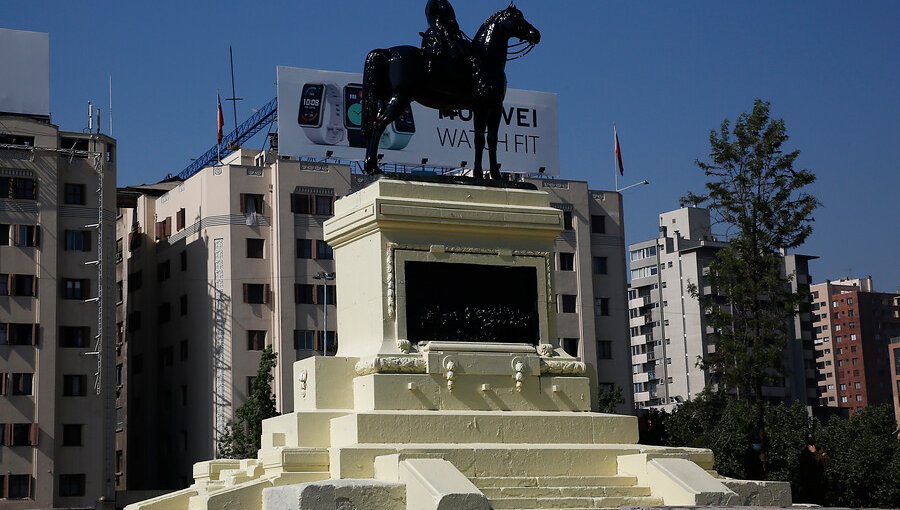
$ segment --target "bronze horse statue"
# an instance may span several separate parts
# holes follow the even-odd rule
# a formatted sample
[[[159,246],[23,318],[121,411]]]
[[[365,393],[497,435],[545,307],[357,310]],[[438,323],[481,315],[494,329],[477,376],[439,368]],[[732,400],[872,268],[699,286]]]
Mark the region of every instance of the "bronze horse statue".
[[[482,161],[486,130],[491,179],[501,179],[496,153],[499,127],[507,84],[505,71],[506,61],[525,55],[540,39],[540,32],[526,20],[519,9],[511,4],[507,8],[496,13],[486,20],[471,41],[465,40],[467,55],[459,59],[440,55],[429,56],[418,47],[402,46],[372,50],[366,57],[363,79],[363,93],[362,130],[366,142],[365,171],[369,174],[381,173],[378,163],[378,148],[384,130],[406,111],[412,100],[431,108],[448,111],[467,109],[473,113],[475,153],[473,174],[477,178],[483,178]],[[516,38],[521,42],[510,45],[511,38]]]

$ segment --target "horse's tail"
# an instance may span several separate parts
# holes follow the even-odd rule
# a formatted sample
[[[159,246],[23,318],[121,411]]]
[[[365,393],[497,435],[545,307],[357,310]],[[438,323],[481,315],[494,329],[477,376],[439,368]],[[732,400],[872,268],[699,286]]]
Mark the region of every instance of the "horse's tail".
[[[385,68],[386,68],[388,52],[384,49],[376,49],[369,52],[365,61],[363,77],[363,106],[361,122],[362,132],[364,136],[368,136],[378,114],[378,99],[386,78]]]

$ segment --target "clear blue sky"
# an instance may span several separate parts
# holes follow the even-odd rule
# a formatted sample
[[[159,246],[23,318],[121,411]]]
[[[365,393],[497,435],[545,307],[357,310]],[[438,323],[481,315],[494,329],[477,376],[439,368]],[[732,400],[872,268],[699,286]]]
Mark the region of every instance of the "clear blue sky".
[[[520,0],[517,4],[543,34],[543,41],[528,57],[509,64],[510,87],[558,92],[562,177],[588,180],[594,188],[612,189],[612,123],[617,122],[626,171],[620,186],[648,178],[653,184],[625,191],[627,243],[655,237],[659,212],[676,208],[679,197],[689,190],[701,190],[704,180],[692,162],[708,154],[708,133],[723,121],[750,109],[756,97],[771,101],[773,115],[784,119],[791,137],[787,147],[802,150],[798,163],[819,175],[811,190],[824,204],[816,213],[815,232],[800,252],[822,257],[811,265],[815,281],[872,274],[878,291],[895,291],[900,284],[900,207],[900,1],[711,1],[669,2]],[[92,100],[106,112],[108,75],[113,75],[114,136],[119,139],[119,185],[152,182],[184,168],[213,144],[215,132],[215,89],[230,93],[228,45],[234,48],[239,120],[275,96],[275,66],[282,65],[359,72],[366,52],[375,47],[418,43],[417,32],[424,29],[424,0],[394,0],[220,2],[89,0],[74,2],[0,2],[0,27],[51,33],[51,106],[54,122],[69,131],[86,127],[86,102]],[[462,28],[471,35],[489,14],[508,5],[502,0],[454,1]],[[227,105],[227,130],[233,128]]]

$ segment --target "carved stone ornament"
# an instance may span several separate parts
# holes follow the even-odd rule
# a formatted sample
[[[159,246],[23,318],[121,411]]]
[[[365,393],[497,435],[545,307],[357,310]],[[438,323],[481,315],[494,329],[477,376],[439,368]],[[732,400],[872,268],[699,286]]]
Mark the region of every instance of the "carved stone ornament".
[[[552,344],[548,344],[544,343],[537,346],[536,350],[539,355],[543,357],[552,357],[554,353],[554,349]]]
[[[397,339],[396,344],[399,350],[405,354],[409,354],[411,350],[411,341],[404,339]]]
[[[307,381],[308,375],[306,369],[299,371],[299,383],[300,397],[305,399],[307,386]]]
[[[586,368],[585,363],[573,360],[566,360],[541,358],[540,361],[542,374],[559,375],[584,375]]]
[[[380,356],[358,361],[355,367],[356,374],[361,376],[376,373],[425,373],[426,369],[425,359],[418,355],[410,355],[408,356]]]

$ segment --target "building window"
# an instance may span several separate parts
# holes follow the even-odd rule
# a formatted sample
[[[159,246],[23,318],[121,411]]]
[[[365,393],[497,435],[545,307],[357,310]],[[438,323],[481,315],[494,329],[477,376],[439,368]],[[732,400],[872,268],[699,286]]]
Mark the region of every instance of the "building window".
[[[598,353],[598,359],[613,359],[612,350],[612,341],[597,341]]]
[[[606,234],[606,228],[605,221],[606,217],[602,215],[591,215],[591,234]]]
[[[185,228],[185,208],[181,208],[176,214],[176,226],[177,232]]]
[[[248,350],[262,351],[265,347],[266,341],[266,330],[247,330],[248,346]]]
[[[0,295],[29,296],[36,296],[36,277],[32,275],[0,275],[5,276],[4,281],[0,286]]]
[[[29,396],[33,394],[33,373],[13,373],[11,376],[11,386],[10,393],[14,396]]]
[[[157,222],[155,226],[155,239],[158,241],[164,240],[171,236],[172,228],[171,221],[171,217],[167,217],[165,220]]]
[[[158,306],[158,320],[159,324],[163,324],[169,322],[171,319],[171,306],[169,302],[166,302]]]
[[[314,350],[315,346],[315,332],[311,330],[294,330],[294,350]]]
[[[87,379],[86,375],[64,375],[63,384],[63,396],[86,396],[86,387]]]
[[[19,323],[0,323],[0,345],[37,345],[38,339],[39,324]]]
[[[333,216],[333,208],[334,198],[331,196],[327,196],[317,195],[315,198],[316,215],[322,215]]]
[[[560,294],[560,313],[576,313],[576,300],[577,296],[569,294]]]
[[[320,260],[333,260],[333,250],[325,241],[321,240],[316,240],[316,258]]]
[[[135,272],[128,275],[128,292],[133,292],[139,290],[142,286],[142,271],[139,270]]]
[[[327,297],[325,291],[325,285],[316,285],[316,303],[321,304],[336,305],[336,293],[335,286],[331,285],[327,286]]]
[[[595,299],[596,314],[600,316],[610,316],[609,304],[610,298],[606,297],[601,297]]]
[[[296,257],[302,259],[312,259],[312,240],[308,239],[296,239]]]
[[[33,225],[13,225],[11,229],[13,235],[12,240],[13,246],[24,247],[38,247],[40,244],[40,227]],[[9,240],[7,235],[7,240],[5,244],[9,245]]]
[[[59,493],[59,497],[81,497],[85,495],[86,475],[84,474],[61,474],[59,480],[60,484]]]
[[[564,351],[571,356],[577,357],[578,355],[579,346],[580,338],[560,338],[560,344]]]
[[[65,230],[64,250],[69,251],[81,251],[88,252],[92,250],[91,241],[91,231],[73,230]]]
[[[563,271],[574,271],[574,264],[575,254],[566,252],[559,252],[558,257],[558,270]]]
[[[185,294],[180,296],[180,315],[185,316],[183,315],[187,315],[188,311],[188,296]]]
[[[563,211],[563,229],[569,231],[574,229],[573,222],[573,218],[572,211]]]
[[[90,280],[86,279],[64,279],[64,292],[63,299],[79,299],[81,300],[88,299],[90,294],[89,289]]]
[[[266,284],[243,284],[243,297],[245,303],[256,304],[269,304],[270,285]]]
[[[252,238],[247,238],[246,241],[247,258],[253,258],[260,259],[264,258],[264,246],[265,242],[264,239]]]
[[[124,281],[120,280],[116,282],[117,300],[117,304],[122,303],[124,299]]]
[[[60,347],[67,348],[86,348],[89,346],[90,328],[85,326],[60,326]]]
[[[82,436],[83,428],[83,424],[63,424],[63,442],[62,446],[67,447],[76,447],[83,446],[83,441]]]
[[[127,318],[127,327],[129,332],[134,332],[140,330],[142,325],[141,322],[141,311],[136,311],[129,314]]]
[[[241,194],[240,195],[240,213],[251,213],[262,214],[264,209],[263,206],[263,195],[259,194]]]
[[[7,492],[6,497],[9,499],[25,499],[31,497],[32,477],[27,474],[7,474]]]
[[[158,282],[162,282],[169,279],[171,275],[170,261],[166,259],[166,261],[159,263],[157,267],[157,278]]]
[[[310,284],[295,284],[295,302],[299,304],[315,304],[315,286]]]
[[[85,205],[86,201],[85,200],[86,193],[85,192],[85,185],[81,184],[65,183],[64,188],[64,203],[74,205]]]
[[[593,273],[595,274],[604,275],[608,274],[607,263],[607,257],[597,256],[592,257],[593,265]]]

